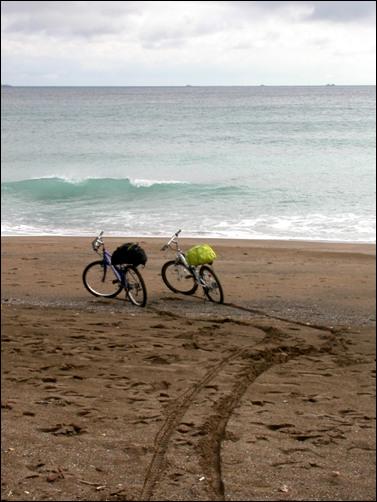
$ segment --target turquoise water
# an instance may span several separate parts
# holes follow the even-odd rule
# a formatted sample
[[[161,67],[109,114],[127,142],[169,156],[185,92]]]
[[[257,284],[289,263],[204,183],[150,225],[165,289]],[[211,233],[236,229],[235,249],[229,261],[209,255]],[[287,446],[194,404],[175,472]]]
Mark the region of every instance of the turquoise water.
[[[375,86],[262,87],[88,87],[2,88],[2,235],[94,235],[103,230],[106,236],[170,236],[180,228],[184,237],[260,238],[352,242],[375,242],[375,137],[376,125]]]

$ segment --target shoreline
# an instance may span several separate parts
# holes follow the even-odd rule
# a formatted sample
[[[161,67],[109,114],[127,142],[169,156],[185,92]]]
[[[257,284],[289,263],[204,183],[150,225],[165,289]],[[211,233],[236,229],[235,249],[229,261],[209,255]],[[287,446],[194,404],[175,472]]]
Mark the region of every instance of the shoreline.
[[[376,245],[376,240],[360,241],[322,240],[320,239],[289,238],[257,237],[242,237],[222,236],[218,237],[202,236],[180,236],[179,239],[194,240],[202,241],[208,239],[215,241],[219,240],[228,241],[260,242],[278,242],[285,243],[289,242],[296,243],[331,244],[366,245]],[[42,234],[24,234],[20,235],[10,234],[1,234],[1,238],[66,238],[80,238],[94,239],[94,234],[89,236],[78,235]],[[171,238],[171,235],[161,235],[157,236],[153,235],[109,235],[104,238],[113,239],[136,239],[167,240]]]
[[[297,239],[249,238],[217,237],[186,237],[179,235],[179,242],[183,242],[189,245],[195,245],[198,243],[210,242],[233,246],[241,245],[261,247],[301,247],[310,248],[311,246],[330,250],[334,247],[342,247],[347,250],[357,247],[364,248],[372,253],[376,251],[376,242],[342,241],[330,241]],[[33,240],[37,239],[46,240],[67,240],[84,239],[91,242],[96,236],[54,235],[1,235],[1,240],[10,240],[15,239],[24,240]],[[105,241],[120,241],[124,242],[133,241],[167,242],[172,236],[141,236],[135,235],[123,236],[104,236]]]

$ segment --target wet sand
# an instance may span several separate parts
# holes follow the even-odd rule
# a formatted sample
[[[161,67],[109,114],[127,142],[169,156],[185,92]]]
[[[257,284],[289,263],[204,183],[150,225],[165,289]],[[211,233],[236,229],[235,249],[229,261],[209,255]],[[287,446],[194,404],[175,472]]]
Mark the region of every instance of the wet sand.
[[[149,293],[146,308],[134,307],[122,294],[113,299],[101,299],[90,295],[83,286],[81,277],[84,267],[96,258],[90,238],[22,237],[2,239],[2,500],[187,500],[376,500],[375,427],[375,245],[241,240],[206,240],[217,252],[214,268],[224,287],[225,305],[210,303],[199,290],[191,297],[173,294],[164,284],[159,271],[172,254],[160,251],[167,238],[105,238],[109,251],[125,241],[136,240],[146,249],[148,261],[142,272]],[[186,249],[200,241],[180,238],[181,248]]]

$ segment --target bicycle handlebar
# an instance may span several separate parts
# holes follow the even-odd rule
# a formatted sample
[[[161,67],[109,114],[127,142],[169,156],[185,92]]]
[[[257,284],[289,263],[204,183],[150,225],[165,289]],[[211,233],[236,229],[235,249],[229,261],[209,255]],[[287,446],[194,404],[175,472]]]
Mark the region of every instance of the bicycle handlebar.
[[[177,241],[175,241],[175,237],[176,239],[181,231],[181,229],[175,233],[169,241],[168,243],[163,246],[162,251],[166,250],[170,245],[173,241],[174,242],[177,244],[178,244]]]
[[[97,252],[99,247],[104,244],[101,238],[104,232],[102,230],[99,235],[92,241],[92,246],[93,250]]]

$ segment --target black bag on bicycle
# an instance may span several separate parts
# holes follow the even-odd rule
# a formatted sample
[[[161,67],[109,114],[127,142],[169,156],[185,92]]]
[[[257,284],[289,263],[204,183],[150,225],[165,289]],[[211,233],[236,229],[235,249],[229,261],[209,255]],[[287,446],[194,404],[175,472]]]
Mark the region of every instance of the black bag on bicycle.
[[[145,265],[147,261],[147,256],[143,248],[142,248],[136,243],[125,243],[117,248],[112,255],[111,260],[112,265],[126,264],[130,264],[136,267],[140,265],[146,266]]]

